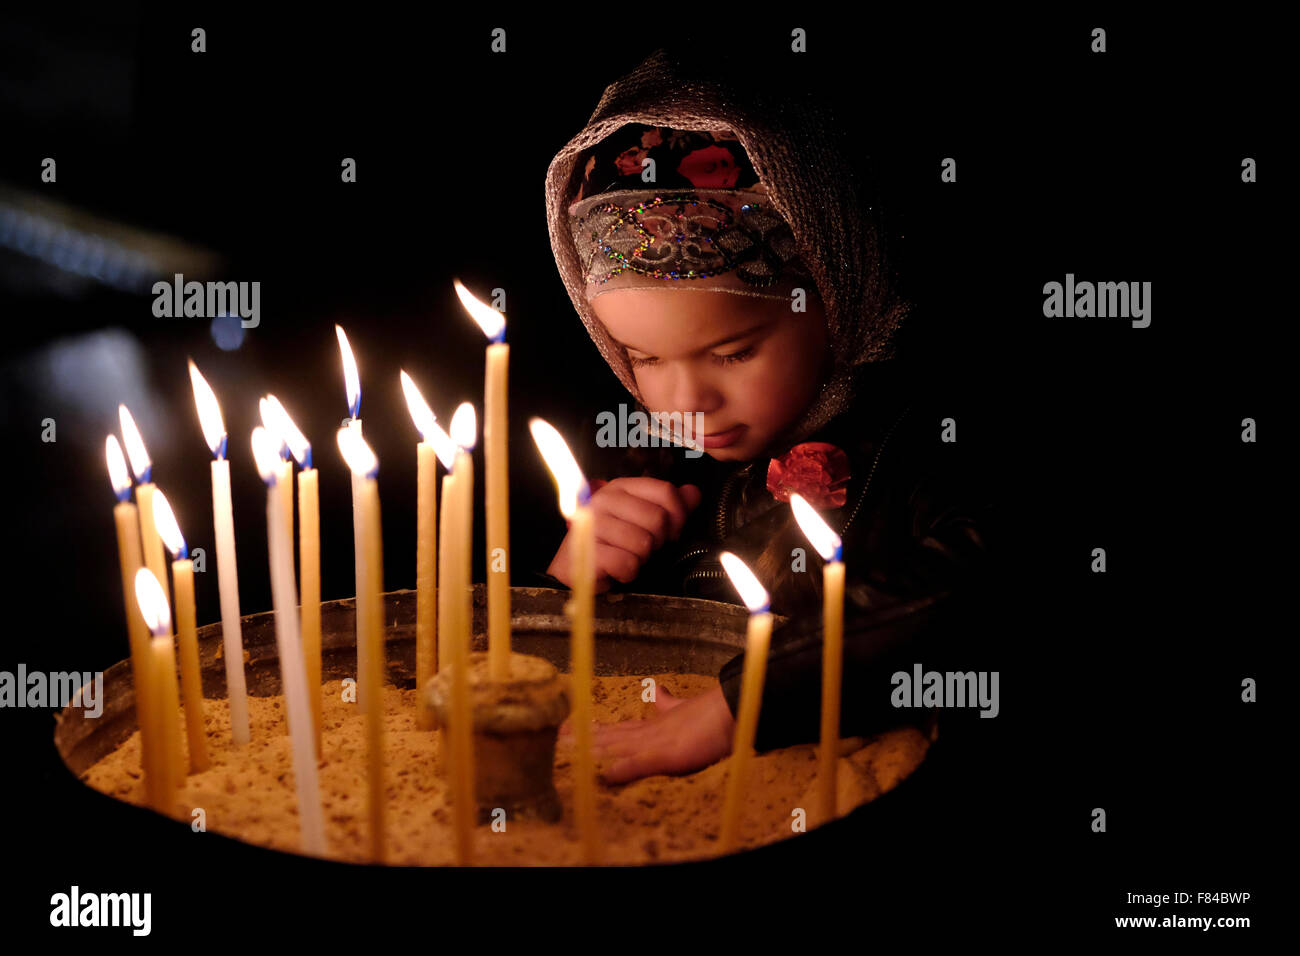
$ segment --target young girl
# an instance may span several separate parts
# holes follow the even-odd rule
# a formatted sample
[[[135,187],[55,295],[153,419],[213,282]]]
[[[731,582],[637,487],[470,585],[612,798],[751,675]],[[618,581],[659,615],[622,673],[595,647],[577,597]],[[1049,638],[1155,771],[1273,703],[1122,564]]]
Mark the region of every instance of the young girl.
[[[830,121],[813,103],[752,94],[742,97],[662,49],[606,91],[588,125],[551,161],[546,184],[549,230],[561,277],[599,351],[645,412],[683,413],[687,438],[704,446],[704,457],[688,457],[681,448],[624,448],[616,461],[599,462],[600,449],[583,448],[584,472],[613,480],[593,481],[598,589],[669,593],[740,603],[717,557],[732,550],[752,568],[771,595],[772,612],[790,617],[772,636],[755,748],[760,751],[818,740],[821,691],[821,559],[796,524],[788,496],[800,492],[842,538],[847,571],[841,737],[863,736],[926,716],[891,705],[891,673],[937,662],[960,621],[956,598],[985,567],[984,509],[966,503],[940,469],[942,420],[892,358],[891,340],[907,311],[889,295],[877,242],[851,169],[830,141]],[[681,700],[658,688],[656,718],[596,727],[596,754],[607,782],[700,769],[731,752],[744,653],[723,666],[716,691]],[[551,584],[571,584],[571,539],[566,536],[546,573]]]

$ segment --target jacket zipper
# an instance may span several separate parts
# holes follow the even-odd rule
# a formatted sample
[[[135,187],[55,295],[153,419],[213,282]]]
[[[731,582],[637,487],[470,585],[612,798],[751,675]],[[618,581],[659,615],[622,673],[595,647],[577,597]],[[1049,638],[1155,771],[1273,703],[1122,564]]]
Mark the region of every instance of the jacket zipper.
[[[744,468],[730,475],[725,482],[719,501],[719,505],[715,522],[715,528],[718,541],[721,542],[725,537],[727,509],[734,484],[742,475],[746,475],[754,468],[752,463]],[[684,582],[700,578],[720,578],[725,576],[725,570],[696,570],[691,572],[685,577]],[[698,548],[679,558],[679,563],[688,559],[708,552],[711,548]]]
[[[842,538],[858,512],[870,486],[879,461],[889,439],[912,407],[908,405],[900,414],[882,440],[876,454],[873,459],[872,465],[862,491],[859,496],[853,511],[840,530],[839,535]]]

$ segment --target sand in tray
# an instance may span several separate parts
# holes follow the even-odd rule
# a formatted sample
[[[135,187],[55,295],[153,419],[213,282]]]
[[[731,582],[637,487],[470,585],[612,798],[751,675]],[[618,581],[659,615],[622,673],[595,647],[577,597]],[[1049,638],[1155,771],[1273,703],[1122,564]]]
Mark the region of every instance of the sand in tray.
[[[188,775],[177,793],[172,816],[190,824],[202,808],[206,829],[253,844],[291,852],[299,850],[298,814],[283,696],[249,698],[252,743],[238,752],[231,751],[228,706],[224,699],[203,700],[212,766],[202,773]],[[638,864],[692,860],[716,856],[728,760],[723,760],[695,773],[677,776],[657,775],[623,784],[596,784],[604,864]],[[415,691],[384,686],[387,816],[387,863],[401,865],[454,865],[453,819],[446,780],[438,775],[439,734],[415,728]],[[323,684],[323,754],[318,766],[329,858],[370,863],[367,805],[365,718],[353,703],[343,701],[341,680]],[[816,745],[802,745],[754,755],[739,835],[740,849],[795,837],[796,807],[806,811],[808,830],[817,825]],[[475,865],[581,865],[581,847],[572,814],[573,792],[570,764],[563,753],[557,756],[555,783],[565,814],[558,823],[506,819],[504,833],[484,824],[474,830]],[[838,806],[841,816],[893,788],[922,762],[931,741],[916,728],[899,728],[874,737],[843,742],[838,775]],[[81,775],[84,783],[114,798],[145,807],[144,783],[140,773],[140,736],[137,732]],[[593,688],[595,717],[600,724],[653,717],[656,704],[641,701],[643,676],[597,676]],[[716,687],[716,678],[707,675],[657,674],[655,683],[677,697],[695,697]]]

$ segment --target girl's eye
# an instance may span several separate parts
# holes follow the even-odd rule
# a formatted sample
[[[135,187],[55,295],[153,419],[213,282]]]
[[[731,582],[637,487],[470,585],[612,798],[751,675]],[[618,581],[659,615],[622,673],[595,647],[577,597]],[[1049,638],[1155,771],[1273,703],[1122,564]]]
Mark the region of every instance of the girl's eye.
[[[745,361],[752,357],[756,350],[756,346],[752,345],[740,351],[724,355],[714,355],[713,358],[721,364],[730,364]]]
[[[711,356],[717,364],[726,365],[746,361],[752,357],[757,349],[757,345],[753,345],[737,352],[723,355],[715,354]],[[629,361],[632,368],[657,365],[661,360],[654,357],[640,358],[629,355]]]

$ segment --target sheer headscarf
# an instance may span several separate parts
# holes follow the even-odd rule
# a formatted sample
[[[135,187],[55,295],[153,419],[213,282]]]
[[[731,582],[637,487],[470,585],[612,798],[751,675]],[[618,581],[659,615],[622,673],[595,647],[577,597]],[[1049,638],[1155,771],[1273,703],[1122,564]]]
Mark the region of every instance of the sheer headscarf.
[[[552,160],[546,176],[547,221],[552,247],[563,282],[597,349],[630,393],[644,406],[625,348],[616,343],[590,307],[587,271],[574,237],[570,208],[588,185],[588,160],[601,142],[628,124],[733,135],[757,178],[755,187],[789,228],[794,240],[795,266],[806,263],[825,311],[832,362],[829,376],[807,408],[772,448],[776,453],[809,437],[850,406],[862,366],[892,357],[891,339],[906,315],[906,308],[893,298],[882,265],[875,226],[867,212],[855,171],[835,141],[832,116],[811,96],[749,90],[743,95],[729,84],[674,53],[659,48],[629,74],[607,87],[588,123]]]

